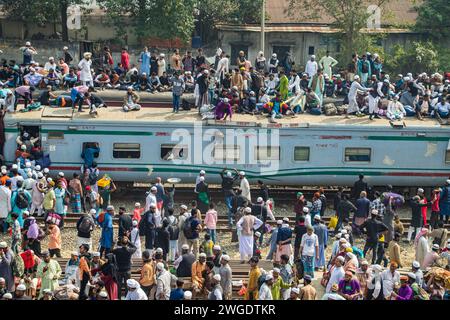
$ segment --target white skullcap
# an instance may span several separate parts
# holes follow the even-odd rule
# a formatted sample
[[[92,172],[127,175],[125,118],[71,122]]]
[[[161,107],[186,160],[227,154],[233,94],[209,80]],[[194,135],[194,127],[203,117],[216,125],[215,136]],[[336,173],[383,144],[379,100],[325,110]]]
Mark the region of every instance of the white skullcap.
[[[163,253],[163,249],[161,248],[157,248],[155,251],[155,253]]]
[[[209,72],[208,70],[204,70],[203,72],[206,76],[207,74],[208,76]]]
[[[37,176],[39,179],[43,178],[43,173],[42,172],[38,172]]]
[[[153,191],[157,191],[157,187],[156,186],[152,186],[150,190]]]
[[[2,169],[1,172],[4,176],[5,175],[7,174],[7,170],[6,169]]]
[[[185,205],[181,205],[180,208],[186,210],[187,210],[187,206]]]
[[[58,175],[62,177],[64,177],[64,173],[63,172],[59,172]]]
[[[200,182],[203,182],[205,179],[202,175],[199,179]]]
[[[139,287],[139,283],[134,279],[128,279],[127,282],[126,281],[128,287],[131,288],[137,288]]]
[[[244,171],[240,171],[239,174],[240,175],[245,176],[245,172]]]
[[[263,202],[263,198],[262,197],[258,197],[257,200],[258,204],[259,203]]]
[[[445,183],[450,184],[450,179],[449,179],[445,181],[447,182]]]
[[[213,277],[213,279],[220,282],[221,281],[221,277],[220,274],[215,274]]]
[[[203,170],[201,170],[199,174],[202,175],[206,174],[207,173]]]
[[[0,248],[7,248],[7,243],[3,241],[1,242],[0,243]]]
[[[30,212],[28,210],[24,210],[26,211],[23,211],[23,215],[27,215],[26,216],[30,215]]]
[[[278,54],[274,53],[273,52],[272,57],[276,58],[278,56],[276,55]]]
[[[63,50],[68,50],[68,48],[69,47],[65,46],[64,45]]]
[[[202,258],[206,258],[206,254],[202,252],[202,253],[199,254],[199,257]]]
[[[423,188],[419,188],[417,189],[418,193],[424,193],[424,189]]]
[[[156,265],[157,270],[160,271],[164,270],[164,264],[162,262],[158,262]]]
[[[229,99],[228,98],[224,98],[223,101],[224,103],[228,103],[229,101]]]
[[[390,79],[384,79],[383,82],[386,83],[390,83],[389,80]]]
[[[314,217],[314,220],[320,220],[321,219],[320,215],[316,214]]]
[[[43,171],[45,173],[49,173],[49,169],[48,168],[44,168]]]
[[[403,80],[406,81],[410,81],[410,77],[404,77]]]
[[[261,235],[261,233],[257,231],[256,233],[255,231],[255,236],[258,237],[262,236]]]
[[[227,177],[231,177],[232,175],[233,174],[229,171],[227,171],[226,175]]]
[[[25,167],[27,168],[31,168],[31,162],[30,161],[26,161],[25,163]]]
[[[353,259],[355,256],[353,253],[349,252],[347,252],[346,255],[348,258]]]
[[[185,291],[184,294],[184,299],[187,300],[191,300],[192,296],[192,292],[190,291]]]
[[[35,168],[36,171],[40,171],[41,170],[41,166],[40,165],[36,165]]]
[[[354,78],[354,80],[358,80],[361,78],[357,75],[355,75]]]
[[[300,293],[300,289],[296,287],[295,287],[290,290],[296,294],[299,294]]]
[[[10,293],[6,293],[3,295],[3,299],[12,299],[12,294]]]
[[[152,205],[151,203],[149,207],[152,208],[156,208],[156,206],[153,202]]]
[[[277,225],[280,225],[284,222],[281,220],[277,220],[276,224],[277,222]]]
[[[108,296],[106,291],[102,290],[101,292],[100,290],[99,296],[103,298],[107,298]]]
[[[271,274],[267,274],[265,277],[265,281],[273,280],[273,276]]]
[[[71,255],[78,256],[79,256],[79,253],[77,251],[73,251],[72,250]]]
[[[284,222],[289,222],[290,221],[288,217],[285,217],[281,220]]]
[[[439,248],[440,248],[438,244],[433,244],[432,247],[433,250],[439,250]]]
[[[377,271],[381,272],[379,271],[382,271],[383,268],[379,265],[377,264],[375,265],[373,265],[372,268],[373,270]]]
[[[96,214],[97,213],[96,209],[90,209],[90,214]]]
[[[28,40],[25,44],[27,46],[31,46],[31,44]]]
[[[409,277],[415,280],[416,279],[416,275],[414,273],[410,272],[406,275]]]
[[[342,229],[341,232],[342,235],[346,235],[348,233],[347,229]]]
[[[48,179],[47,177],[47,182],[49,183],[53,181],[53,179],[49,177]]]
[[[54,60],[54,57],[49,57],[49,60]]]
[[[311,58],[315,59],[317,57],[315,55],[311,55]]]
[[[108,205],[106,209],[107,211],[111,211],[115,209],[114,206],[110,205]]]
[[[127,89],[128,90],[133,90],[133,87],[132,86],[128,86]]]
[[[139,207],[141,204],[138,202],[137,201],[134,205],[135,207]]]
[[[15,288],[19,291],[25,291],[26,290],[26,286],[24,284],[20,284]]]
[[[249,213],[251,213],[251,208],[250,207],[246,207],[244,210],[244,212]]]
[[[222,255],[222,259],[226,261],[230,261],[230,256],[228,255]]]
[[[340,239],[342,236],[342,234],[340,233],[338,233],[334,236],[338,239]]]
[[[189,250],[189,245],[185,244],[183,244],[181,248],[183,249],[181,250]]]
[[[12,169],[18,169],[18,168],[17,164],[13,164],[12,167]]]
[[[221,246],[219,245],[214,245],[213,248],[213,250],[221,250]]]
[[[413,261],[412,266],[417,269],[420,268],[420,263],[417,261]]]
[[[94,257],[100,257],[100,252],[93,252],[92,255]]]
[[[341,262],[342,263],[346,262],[345,261],[344,257],[340,256],[339,256],[335,259]]]
[[[280,269],[278,268],[273,268],[273,272],[278,273],[280,273]]]
[[[309,208],[307,207],[303,207],[303,212],[305,213],[309,213]]]
[[[367,260],[363,260],[359,263],[362,265],[369,265],[368,261]]]
[[[134,225],[132,226],[137,226],[138,225],[138,221],[137,220],[133,220],[132,224]]]

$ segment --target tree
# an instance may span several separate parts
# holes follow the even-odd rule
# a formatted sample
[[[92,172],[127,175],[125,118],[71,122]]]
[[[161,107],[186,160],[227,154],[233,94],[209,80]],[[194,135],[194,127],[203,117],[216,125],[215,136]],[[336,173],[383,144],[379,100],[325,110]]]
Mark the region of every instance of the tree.
[[[18,0],[0,0],[1,10],[9,17],[23,22],[25,27],[25,36],[28,37],[28,24],[35,23],[39,25],[44,25],[48,23],[52,23],[56,26],[59,22],[61,26],[62,36],[63,41],[69,41],[67,26],[67,8],[71,5],[78,5],[83,6],[92,1],[86,0],[42,0],[38,1]]]
[[[416,21],[415,29],[418,31],[423,33],[435,41],[447,39],[450,37],[450,8],[448,0],[424,0],[423,3],[415,7],[418,14]]]
[[[329,17],[330,21],[331,27],[340,31],[336,36],[342,40],[342,55],[344,59],[348,59],[352,53],[367,49],[366,48],[371,39],[360,32],[362,29],[367,27],[369,19],[373,13],[368,10],[368,2],[361,0],[290,0],[289,7],[289,11],[291,15],[297,14],[299,19],[308,19],[312,20],[317,19],[322,16]],[[369,3],[380,8],[388,1],[386,0],[374,0]]]
[[[194,10],[195,0],[167,0],[163,1],[157,0],[99,0],[98,2],[101,7],[106,10],[107,16],[111,24],[115,26],[118,33],[124,33],[124,27],[132,27],[140,39],[148,36],[157,37],[163,39],[168,39],[179,38],[186,41],[191,37],[194,27]]]

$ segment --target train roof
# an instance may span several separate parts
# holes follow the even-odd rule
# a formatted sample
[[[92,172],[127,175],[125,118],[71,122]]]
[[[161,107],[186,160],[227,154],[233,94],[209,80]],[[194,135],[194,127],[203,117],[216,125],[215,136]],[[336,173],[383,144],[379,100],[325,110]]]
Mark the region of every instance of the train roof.
[[[61,124],[59,123],[90,125],[96,124],[127,125],[161,125],[176,124],[191,125],[195,122],[201,121],[201,117],[196,109],[189,111],[181,111],[178,113],[173,113],[171,108],[143,108],[137,111],[124,112],[120,107],[111,107],[98,109],[98,117],[91,117],[87,111],[80,113],[69,108],[63,108],[45,107],[40,110],[28,112],[19,112],[12,114],[7,114],[4,119],[7,126],[17,122],[21,123],[52,124],[50,123]],[[210,125],[224,126],[273,127],[271,128],[282,127],[292,128],[299,127],[350,127],[385,128],[391,128],[390,122],[385,119],[381,119],[369,120],[368,117],[359,117],[351,116],[347,118],[341,115],[335,116],[318,116],[307,114],[301,114],[294,117],[288,116],[276,120],[276,124],[269,123],[269,118],[265,115],[256,115],[234,114],[231,122],[210,120],[205,121]],[[449,130],[449,127],[440,125],[435,119],[426,119],[423,121],[411,117],[404,120],[405,128],[431,128],[436,129]]]
[[[94,118],[89,115],[87,111],[80,113],[69,108],[45,107],[40,110],[22,113],[19,105],[19,112],[12,114],[7,114],[4,119],[6,126],[14,126],[17,122],[38,125],[53,124],[92,125],[96,124],[103,125],[140,126],[144,125],[165,126],[169,124],[190,126],[194,123],[202,120],[196,109],[189,111],[182,110],[178,113],[173,113],[171,108],[172,98],[172,92],[165,92],[153,94],[145,92],[140,92],[140,104],[144,107],[138,111],[124,112],[121,107],[125,92],[116,90],[97,91],[98,96],[102,97],[110,107],[98,109],[99,116]],[[385,119],[376,119],[372,121],[365,117],[359,117],[351,116],[347,118],[341,115],[333,116],[302,114],[294,116],[286,116],[277,120],[275,124],[270,123],[267,115],[256,115],[234,114],[231,122],[207,120],[207,124],[215,126],[249,127],[287,128],[314,127],[357,129],[366,128],[370,130],[391,128],[389,121]],[[447,132],[450,127],[441,125],[434,119],[425,119],[421,121],[412,116],[404,119],[405,128],[442,130]],[[182,98],[191,102],[195,99],[193,94],[184,94]],[[337,100],[329,99],[324,102],[330,102],[341,103]],[[61,91],[55,93],[68,95]]]

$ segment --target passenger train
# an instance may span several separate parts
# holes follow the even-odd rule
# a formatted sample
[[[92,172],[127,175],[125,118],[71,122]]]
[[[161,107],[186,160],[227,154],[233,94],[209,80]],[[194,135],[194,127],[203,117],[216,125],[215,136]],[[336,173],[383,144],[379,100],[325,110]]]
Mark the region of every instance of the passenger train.
[[[321,185],[350,185],[356,180],[358,174],[364,174],[369,184],[375,186],[442,186],[450,175],[450,127],[441,125],[433,119],[422,121],[407,118],[404,125],[393,127],[384,118],[371,121],[366,118],[346,118],[342,116],[324,116],[302,115],[280,119],[276,124],[269,123],[266,116],[234,115],[231,121],[200,120],[197,111],[183,111],[173,114],[170,109],[144,108],[139,111],[125,113],[119,108],[100,109],[98,118],[91,118],[87,113],[78,113],[66,108],[54,108],[46,107],[39,111],[24,113],[6,114],[4,120],[5,143],[3,153],[7,163],[13,163],[17,149],[16,138],[24,130],[39,135],[43,150],[51,156],[50,170],[54,173],[62,171],[69,177],[81,168],[83,148],[95,144],[101,149],[96,160],[102,175],[107,173],[117,182],[152,182],[157,175],[165,179],[172,177],[180,178],[183,183],[193,183],[200,170],[205,170],[208,183],[221,183],[220,173],[225,167],[244,171],[252,184],[259,179],[270,185],[316,186]],[[238,144],[226,139],[229,130],[237,133]],[[268,143],[251,137],[268,137]],[[211,155],[209,159],[203,159],[202,154]]]

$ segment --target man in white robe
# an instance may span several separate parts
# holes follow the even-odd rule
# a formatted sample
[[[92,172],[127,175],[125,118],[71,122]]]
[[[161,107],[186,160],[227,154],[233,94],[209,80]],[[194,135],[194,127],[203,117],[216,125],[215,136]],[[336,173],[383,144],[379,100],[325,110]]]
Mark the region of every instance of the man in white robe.
[[[244,171],[240,171],[239,173],[240,183],[240,188],[242,192],[242,196],[244,196],[250,202],[251,202],[251,198],[250,187],[249,183],[246,177],[245,178],[246,174]]]
[[[330,293],[332,288],[333,284],[339,284],[339,281],[343,279],[345,275],[345,271],[344,270],[343,265],[345,261],[344,257],[340,256],[336,258],[334,267],[332,268],[329,280],[327,284],[326,291],[326,293]]]
[[[262,226],[263,222],[251,214],[251,208],[247,206],[244,210],[245,215],[237,222],[237,228],[240,232],[239,243],[239,250],[242,263],[249,257],[253,256],[254,231],[258,229]]]
[[[80,79],[83,84],[83,85],[92,87],[94,86],[92,73],[91,70],[92,62],[91,57],[92,59],[92,53],[88,52],[85,52],[83,56],[84,58],[79,62],[78,66],[80,70]]]
[[[136,247],[136,251],[133,254],[131,258],[134,259],[141,259],[142,257],[141,242],[139,234],[138,223],[138,221],[137,220],[133,220],[133,228],[130,235],[130,240],[132,244]]]
[[[128,279],[127,282],[128,291],[125,300],[148,300],[148,298],[144,291],[141,289],[140,285],[136,280],[132,279]]]
[[[365,92],[371,90],[368,88],[363,87],[360,83],[361,82],[360,77],[356,75],[354,78],[354,80],[351,85],[348,95],[349,105],[347,110],[347,114],[350,114],[356,112],[356,113],[360,113],[359,107],[357,101],[357,97],[358,91],[360,91]]]
[[[316,61],[315,60],[315,55],[312,55],[310,60],[307,63],[305,68],[305,72],[307,73],[309,78],[312,78],[318,71],[318,65]]]
[[[273,283],[273,277],[270,273],[266,275],[265,280],[265,281],[262,285],[259,291],[258,298],[258,300],[273,300],[272,292],[271,291],[271,287]]]

